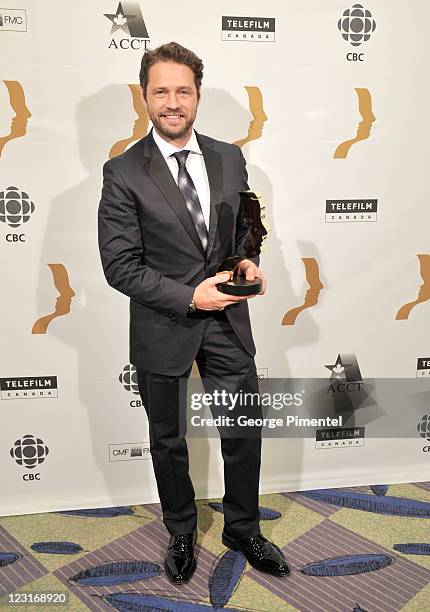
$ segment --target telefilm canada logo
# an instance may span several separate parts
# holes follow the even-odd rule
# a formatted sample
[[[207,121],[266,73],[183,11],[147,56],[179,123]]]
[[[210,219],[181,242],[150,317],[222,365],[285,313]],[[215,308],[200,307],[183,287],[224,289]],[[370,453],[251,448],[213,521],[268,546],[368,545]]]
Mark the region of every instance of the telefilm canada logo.
[[[417,365],[416,376],[417,378],[424,377],[430,377],[430,357],[420,357],[422,358],[418,358]]]
[[[110,29],[111,38],[107,48],[111,49],[132,50],[140,51],[145,50],[149,47],[150,40],[148,32],[139,4],[135,1],[123,0],[119,2],[115,13],[105,13],[104,15],[111,23],[111,31]]]
[[[25,9],[19,9],[1,8],[0,6],[0,32],[2,31],[27,32],[27,17]]]
[[[126,391],[130,392],[139,398],[137,399],[130,400],[129,404],[131,408],[139,408],[143,406],[140,396],[137,377],[137,372],[135,366],[131,364],[126,364],[119,376],[119,381],[123,386]]]
[[[355,4],[350,8],[346,9],[338,21],[338,27],[343,39],[349,43],[354,47],[358,47],[369,40],[376,27],[376,23],[370,11],[360,4]],[[347,52],[346,59],[349,61],[364,61],[364,52]]]
[[[15,441],[10,450],[10,456],[18,465],[26,468],[33,471],[32,472],[23,474],[23,480],[27,482],[30,481],[40,480],[41,475],[40,472],[33,472],[37,467],[44,462],[49,453],[49,449],[42,439],[32,434],[27,434],[16,440]]]
[[[23,191],[14,186],[10,186],[0,192],[0,222],[1,222],[14,229],[18,228],[29,221],[35,210],[35,206],[27,192]],[[6,241],[12,243],[25,242],[25,233],[6,233]]]
[[[340,428],[322,429],[317,431],[315,445],[316,449],[337,448],[347,448],[360,446],[364,446],[364,441],[365,427],[342,427]]]
[[[222,16],[222,34],[221,39],[224,41],[241,41],[264,42],[275,42],[275,18],[267,17],[249,17],[227,16]]]
[[[378,199],[362,199],[332,200],[326,200],[325,217],[325,222],[330,223],[370,222],[377,222],[377,217]]]
[[[337,358],[334,364],[325,365],[325,367],[331,371],[330,383],[326,393],[336,395],[337,399],[337,409],[341,408],[342,401],[341,394],[346,394],[345,398],[345,411],[353,410],[357,399],[353,396],[361,392],[363,382],[357,358],[355,354],[340,353]],[[315,444],[316,449],[350,448],[353,447],[364,446],[365,432],[365,427],[349,426],[351,427],[344,427],[324,429],[320,429],[316,431]]]
[[[26,377],[0,378],[0,391],[2,400],[27,399],[58,398],[58,389],[57,376],[38,376],[36,377]]]
[[[109,444],[109,462],[140,460],[150,459],[151,455],[149,442],[141,442],[137,443],[127,443]]]
[[[421,438],[422,438],[430,442],[430,413],[422,417],[417,426],[417,430]],[[425,445],[422,450],[426,453],[430,453],[430,445]]]

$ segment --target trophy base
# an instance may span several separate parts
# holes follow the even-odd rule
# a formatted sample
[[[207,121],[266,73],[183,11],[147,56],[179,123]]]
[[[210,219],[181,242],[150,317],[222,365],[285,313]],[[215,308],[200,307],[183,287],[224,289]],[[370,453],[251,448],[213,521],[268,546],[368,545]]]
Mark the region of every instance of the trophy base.
[[[225,294],[237,296],[248,296],[257,294],[261,291],[262,285],[262,280],[258,278],[251,281],[243,277],[238,276],[232,280],[225,282],[216,284],[217,288],[220,292]]]

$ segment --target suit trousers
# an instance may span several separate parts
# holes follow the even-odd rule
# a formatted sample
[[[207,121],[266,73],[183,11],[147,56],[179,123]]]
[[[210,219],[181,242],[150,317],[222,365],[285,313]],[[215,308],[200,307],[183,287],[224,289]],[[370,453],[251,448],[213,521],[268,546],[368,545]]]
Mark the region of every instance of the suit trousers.
[[[165,526],[172,536],[193,532],[197,527],[197,512],[194,489],[189,473],[189,460],[186,438],[179,436],[179,423],[186,410],[186,383],[191,371],[191,367],[179,377],[154,373],[138,368],[137,373],[140,393],[148,417],[151,454]],[[258,502],[261,454],[261,429],[253,428],[237,435],[224,435],[222,428],[218,428],[221,438],[221,450],[224,466],[224,487],[223,506],[225,530],[233,536],[250,537],[259,533],[259,507]],[[195,358],[206,392],[225,389],[235,392],[258,394],[258,382],[254,359],[242,346],[223,311],[215,311],[204,319],[204,331],[199,349]],[[261,417],[260,401],[245,409],[247,415],[256,418]],[[213,417],[222,414],[218,408],[215,414],[211,406]],[[233,414],[226,409],[225,414]]]

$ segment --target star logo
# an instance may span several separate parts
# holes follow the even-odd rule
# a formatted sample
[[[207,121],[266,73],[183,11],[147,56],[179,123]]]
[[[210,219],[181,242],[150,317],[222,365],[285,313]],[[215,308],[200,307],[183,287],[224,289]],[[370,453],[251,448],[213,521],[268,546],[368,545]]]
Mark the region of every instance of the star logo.
[[[362,381],[361,373],[355,355],[351,354],[339,354],[334,365],[325,365],[332,373],[330,379],[346,380],[350,382]]]
[[[119,3],[115,14],[103,14],[112,23],[111,34],[113,34],[119,30],[123,31],[131,37],[139,37],[145,39],[149,39],[148,32],[139,6],[137,2],[126,0],[119,1]]]
[[[118,30],[123,30],[130,35],[128,24],[128,20],[134,19],[137,15],[126,15],[124,10],[120,1],[115,14],[104,14],[112,23],[111,34],[115,33]]]

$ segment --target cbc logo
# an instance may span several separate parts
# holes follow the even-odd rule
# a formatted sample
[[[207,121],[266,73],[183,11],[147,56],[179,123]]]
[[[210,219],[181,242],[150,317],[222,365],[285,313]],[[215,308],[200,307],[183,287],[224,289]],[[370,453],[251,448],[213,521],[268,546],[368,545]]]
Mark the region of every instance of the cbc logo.
[[[135,395],[140,397],[137,378],[137,374],[135,366],[130,364],[127,364],[119,376],[119,380],[126,390],[131,392]],[[143,406],[141,400],[138,399],[130,401],[130,406],[134,408]]]
[[[417,429],[421,438],[428,439],[426,440],[430,441],[430,415],[424,415],[421,420],[417,425]],[[423,452],[425,452],[430,453],[430,446],[424,446],[423,448]]]
[[[11,186],[5,190],[0,192],[0,221],[15,229],[29,220],[35,209],[34,203],[30,199],[27,193],[15,187]],[[25,234],[21,233],[10,233],[6,235],[6,241],[10,243],[25,242]]]
[[[11,227],[14,228],[18,227],[29,220],[35,209],[34,203],[30,199],[27,193],[18,189],[18,188],[12,186],[0,192],[0,221],[7,224]]]
[[[45,461],[45,459],[49,453],[49,448],[44,444],[43,440],[33,435],[26,435],[16,441],[10,450],[11,457],[15,460],[17,464],[25,467],[29,469],[33,469],[37,466]],[[40,480],[40,473],[28,473],[23,476],[23,480],[26,481]]]
[[[338,22],[338,28],[342,35],[343,39],[350,43],[351,45],[356,47],[369,40],[371,35],[375,30],[376,24],[372,16],[371,12],[359,4],[355,4],[351,9],[346,9]],[[364,53],[347,53],[347,61],[364,61]]]
[[[347,56],[347,60],[350,61],[359,61],[363,62],[364,60],[364,53],[348,53]]]

